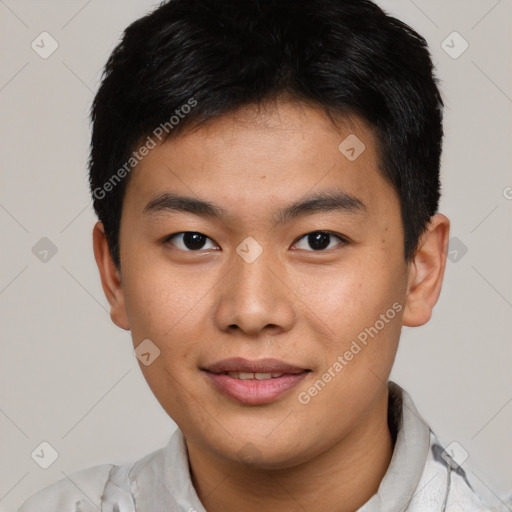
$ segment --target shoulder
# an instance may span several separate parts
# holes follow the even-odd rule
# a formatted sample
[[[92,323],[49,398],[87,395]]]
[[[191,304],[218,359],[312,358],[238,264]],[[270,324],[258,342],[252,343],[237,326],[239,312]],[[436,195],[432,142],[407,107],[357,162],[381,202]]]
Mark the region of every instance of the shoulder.
[[[40,490],[28,498],[19,508],[18,512],[90,512],[97,512],[101,505],[103,493],[111,472],[115,466],[110,464],[103,464],[75,472]]]
[[[468,479],[468,475],[462,467],[465,457],[463,453],[457,453],[457,448],[450,445],[445,448],[435,434],[430,430],[430,447],[423,473],[418,490],[418,505],[423,504],[435,505],[444,510],[471,512],[488,512],[492,509],[484,502],[472,483]],[[423,510],[420,506],[417,510]]]
[[[491,508],[483,502],[481,498],[477,492],[468,481],[466,475],[451,471],[450,488],[448,493],[447,506],[449,510],[459,510],[471,512],[490,512]]]
[[[189,500],[192,486],[188,471],[188,462],[184,440],[178,428],[165,447],[156,450],[135,461],[120,465],[102,464],[75,472],[46,487],[29,497],[19,508],[17,512],[98,512],[99,510],[107,512],[136,512],[136,510],[177,510],[176,504],[180,499]]]
[[[165,447],[150,453],[135,461],[121,465],[105,464],[95,466],[75,472],[40,490],[28,498],[19,508],[17,512],[96,512],[100,510],[122,512],[136,512],[135,498],[144,498],[138,485],[143,483],[144,492],[151,496],[156,488],[155,483],[157,476],[163,474],[163,467]]]

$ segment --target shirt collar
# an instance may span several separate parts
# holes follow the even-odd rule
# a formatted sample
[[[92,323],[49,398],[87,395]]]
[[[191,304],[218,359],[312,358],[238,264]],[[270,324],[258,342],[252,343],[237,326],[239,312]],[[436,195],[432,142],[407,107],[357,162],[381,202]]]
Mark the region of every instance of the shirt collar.
[[[391,512],[405,511],[417,488],[425,466],[430,446],[430,430],[428,426],[419,414],[409,394],[394,382],[388,382],[388,388],[389,394],[388,415],[389,421],[395,421],[394,425],[390,424],[391,430],[395,429],[396,435],[396,440],[391,461],[376,494],[360,508],[358,512],[380,512],[384,510]]]

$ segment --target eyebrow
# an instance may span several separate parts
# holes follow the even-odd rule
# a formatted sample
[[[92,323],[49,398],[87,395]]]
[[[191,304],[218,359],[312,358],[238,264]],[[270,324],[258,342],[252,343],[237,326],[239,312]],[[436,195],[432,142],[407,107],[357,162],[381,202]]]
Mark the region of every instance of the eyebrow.
[[[277,223],[283,224],[297,218],[322,212],[339,212],[353,214],[363,214],[367,212],[365,204],[356,197],[341,191],[335,191],[309,195],[289,205],[274,213],[274,218]],[[142,211],[147,214],[174,212],[187,212],[200,216],[221,219],[228,217],[227,211],[218,205],[204,200],[172,193],[164,193],[149,201]]]

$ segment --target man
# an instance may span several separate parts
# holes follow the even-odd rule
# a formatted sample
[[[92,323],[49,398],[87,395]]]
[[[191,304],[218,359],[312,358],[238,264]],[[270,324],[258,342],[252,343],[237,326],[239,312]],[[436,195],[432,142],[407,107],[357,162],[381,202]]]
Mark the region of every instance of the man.
[[[277,510],[315,512],[489,510],[469,485],[465,473],[439,443],[404,390],[388,381],[403,326],[425,325],[441,292],[449,233],[449,220],[439,213],[439,165],[442,142],[442,101],[424,38],[367,0],[172,0],[130,26],[107,63],[104,78],[94,102],[90,168],[91,191],[99,220],[93,231],[94,252],[114,324],[130,331],[143,374],[160,404],[179,427],[166,447],[127,465],[101,465],[76,473],[31,497],[20,511],[184,511],[215,512]]]

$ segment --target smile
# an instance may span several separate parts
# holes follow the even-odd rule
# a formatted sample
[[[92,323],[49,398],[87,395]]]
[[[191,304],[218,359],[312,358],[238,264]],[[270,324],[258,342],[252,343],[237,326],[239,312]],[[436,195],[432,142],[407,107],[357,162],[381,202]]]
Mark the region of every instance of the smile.
[[[226,374],[230,377],[242,380],[249,380],[253,379],[260,380],[268,380],[268,379],[281,377],[285,373],[261,373],[239,372],[229,372]]]
[[[308,374],[311,370],[303,368],[280,361],[272,359],[256,360],[252,361],[240,358],[233,358],[221,361],[202,369],[209,382],[215,391],[239,403],[250,405],[266,404],[275,401],[300,383]]]

